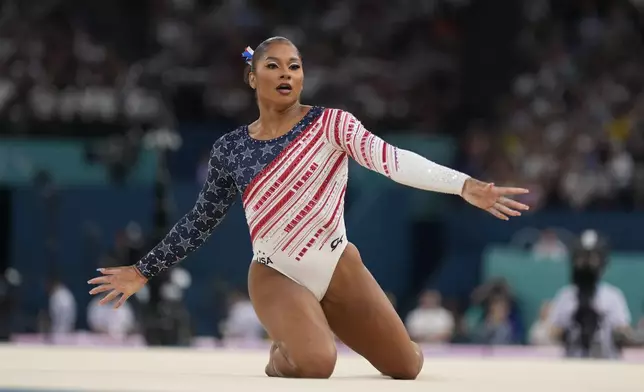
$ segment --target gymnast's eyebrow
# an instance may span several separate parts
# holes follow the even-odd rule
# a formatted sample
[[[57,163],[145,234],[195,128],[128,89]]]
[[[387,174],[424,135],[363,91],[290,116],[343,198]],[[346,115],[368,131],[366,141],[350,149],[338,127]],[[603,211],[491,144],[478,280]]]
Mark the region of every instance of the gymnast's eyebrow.
[[[271,56],[272,57],[266,57],[265,61],[271,60],[275,61],[279,61],[279,59]],[[295,57],[291,57],[289,60],[289,62],[295,61],[299,61],[299,58]]]

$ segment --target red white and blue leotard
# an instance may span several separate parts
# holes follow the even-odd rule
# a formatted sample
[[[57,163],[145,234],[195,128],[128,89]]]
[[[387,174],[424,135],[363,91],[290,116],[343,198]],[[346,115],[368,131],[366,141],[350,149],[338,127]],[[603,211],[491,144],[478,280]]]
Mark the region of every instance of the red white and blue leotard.
[[[347,243],[344,221],[344,198],[348,176],[348,158],[352,158],[362,166],[382,174],[399,183],[422,189],[445,193],[460,194],[467,175],[434,163],[412,152],[396,148],[366,130],[352,114],[341,110],[313,107],[297,125],[280,138],[263,141],[250,138],[247,126],[243,126],[223,136],[216,141],[211,151],[208,177],[192,210],[185,215],[159,244],[137,263],[137,267],[145,277],[151,277],[179,262],[203,244],[223,218],[240,193],[250,232],[255,261],[273,268],[307,288],[319,299],[324,296],[336,265]]]

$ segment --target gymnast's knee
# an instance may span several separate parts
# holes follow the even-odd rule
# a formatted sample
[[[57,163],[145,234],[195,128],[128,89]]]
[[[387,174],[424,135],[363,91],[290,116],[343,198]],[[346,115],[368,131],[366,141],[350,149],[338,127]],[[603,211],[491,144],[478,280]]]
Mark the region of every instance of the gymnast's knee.
[[[283,344],[278,344],[278,348],[273,355],[272,361],[273,371],[267,371],[268,376],[278,376],[292,378],[306,378],[325,379],[330,378],[334,370],[337,359],[337,353],[335,345],[320,345],[308,350],[287,350]],[[283,360],[278,360],[279,356]]]
[[[404,360],[399,362],[395,369],[392,369],[384,374],[394,379],[401,380],[415,380],[421,372],[424,362],[424,356],[420,347],[414,342],[414,356],[410,356]]]
[[[329,379],[334,371],[337,360],[337,352],[335,347],[331,348],[324,348],[316,349],[303,355],[301,357],[294,361],[296,373],[299,378]]]

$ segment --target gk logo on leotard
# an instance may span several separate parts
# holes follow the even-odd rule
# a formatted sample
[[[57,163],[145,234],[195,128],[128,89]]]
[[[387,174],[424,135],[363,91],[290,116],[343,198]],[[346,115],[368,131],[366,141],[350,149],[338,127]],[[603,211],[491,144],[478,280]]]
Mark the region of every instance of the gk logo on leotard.
[[[332,241],[330,246],[331,246],[333,252],[340,244],[344,243],[343,242],[343,236],[337,238]]]

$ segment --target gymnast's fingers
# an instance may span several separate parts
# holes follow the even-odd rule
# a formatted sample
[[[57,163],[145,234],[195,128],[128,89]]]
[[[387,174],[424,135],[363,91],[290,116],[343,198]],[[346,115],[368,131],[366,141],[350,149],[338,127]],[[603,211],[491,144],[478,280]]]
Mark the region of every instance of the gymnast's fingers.
[[[99,305],[104,305],[110,302],[116,298],[120,293],[119,291],[113,290],[110,292],[103,298],[99,301]]]
[[[104,284],[99,286],[98,286],[90,290],[89,294],[93,295],[104,292],[110,290],[115,289],[113,288],[115,287],[110,284]]]
[[[109,276],[101,276],[92,279],[88,281],[88,284],[108,284],[110,283],[112,278]]]
[[[519,216],[522,214],[518,211],[516,211],[500,203],[495,203],[494,208],[498,211],[506,215],[513,216]]]
[[[493,207],[487,209],[488,212],[493,215],[499,219],[508,221],[510,219],[505,215],[497,210]]]
[[[507,206],[516,210],[529,210],[529,206],[511,199],[504,197],[499,198],[499,202],[506,206]]]
[[[100,268],[99,271],[104,274],[107,275],[112,275],[121,273],[126,267],[113,267],[109,268]]]
[[[517,195],[529,193],[529,190],[524,188],[508,187],[495,187],[494,189],[497,194],[500,195]]]
[[[123,294],[119,299],[117,303],[115,304],[114,309],[117,309],[123,305],[127,300],[130,296],[131,295],[127,295]]]

